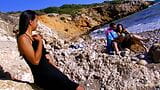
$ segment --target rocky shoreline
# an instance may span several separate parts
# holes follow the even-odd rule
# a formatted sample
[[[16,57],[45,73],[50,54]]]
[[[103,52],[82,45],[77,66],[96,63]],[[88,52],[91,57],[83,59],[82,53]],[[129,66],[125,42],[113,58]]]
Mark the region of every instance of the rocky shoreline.
[[[148,31],[139,33],[137,34],[140,35],[150,39],[149,42],[148,41],[145,45],[149,48],[155,43],[159,43],[160,41],[160,30],[156,30],[152,31]]]
[[[153,90],[160,89],[160,71],[158,63],[153,63],[153,60],[149,56],[149,54],[144,52],[136,53],[128,49],[124,50],[122,56],[114,55],[110,55],[106,53],[105,40],[103,39],[93,39],[88,35],[83,35],[73,39],[72,41],[63,40],[58,36],[57,32],[46,26],[43,23],[39,22],[38,31],[44,38],[45,42],[45,47],[50,54],[55,58],[58,68],[71,79],[79,83],[83,84],[86,88],[86,90]],[[1,52],[0,59],[0,80],[0,86],[4,86],[0,88],[1,89],[16,89],[22,86],[24,90],[35,90],[37,89],[26,83],[16,82],[11,79],[14,79],[27,82],[32,83],[34,82],[31,71],[26,63],[23,59],[19,54],[17,47],[17,43],[16,40],[14,32],[13,34],[13,29],[16,31],[15,27],[18,20],[15,16],[15,23],[10,24],[10,20],[6,21],[0,18],[0,54]],[[155,43],[160,43],[160,30],[154,30],[152,31],[142,32],[137,34],[150,39],[148,43],[144,43],[149,49]],[[159,51],[160,44],[156,51]],[[14,17],[10,17],[11,19]]]
[[[145,53],[135,53],[129,50],[125,51],[125,53],[124,57],[120,57],[116,55],[108,55],[105,51],[105,44],[104,40],[94,40],[90,39],[84,40],[87,38],[80,38],[74,43],[69,43],[62,45],[61,49],[55,49],[55,48],[51,50],[54,56],[57,61],[59,69],[67,75],[72,79],[78,82],[81,81],[87,88],[87,90],[100,90],[98,89],[105,90],[142,90],[142,89],[146,90],[146,88],[154,88],[160,84],[156,81],[160,79],[159,75],[160,71],[158,70],[154,70],[147,67],[150,66],[154,67],[154,65],[150,63],[153,61],[149,59],[147,54]],[[150,31],[139,33],[138,34],[150,39],[150,41],[146,43],[146,45],[149,49],[154,43],[159,43],[160,30],[156,30],[154,31]],[[156,67],[159,64],[154,64],[157,69],[159,67]],[[52,46],[51,44],[51,47],[55,47],[54,45]]]

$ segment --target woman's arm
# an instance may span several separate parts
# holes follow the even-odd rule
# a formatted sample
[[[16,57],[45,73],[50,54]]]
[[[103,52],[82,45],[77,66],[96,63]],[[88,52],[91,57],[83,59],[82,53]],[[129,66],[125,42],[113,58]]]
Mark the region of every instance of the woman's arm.
[[[130,34],[130,32],[125,28],[123,32],[126,34]]]
[[[36,35],[32,37],[34,38],[33,39],[39,42],[38,43],[37,49],[35,52],[34,50],[32,46],[32,45],[27,38],[22,36],[23,37],[19,37],[18,42],[18,47],[21,53],[25,56],[28,61],[29,59],[29,63],[30,62],[34,65],[38,65],[40,61],[42,54],[42,40],[40,35]]]

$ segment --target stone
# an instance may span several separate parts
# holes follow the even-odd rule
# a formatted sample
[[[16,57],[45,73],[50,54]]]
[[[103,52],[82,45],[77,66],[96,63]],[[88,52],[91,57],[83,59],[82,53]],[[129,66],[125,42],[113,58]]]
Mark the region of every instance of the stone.
[[[149,50],[148,56],[149,55],[150,56],[153,61],[153,62],[158,63],[160,63],[160,43],[154,43],[156,44],[152,45],[150,49]]]
[[[139,59],[137,57],[133,56],[131,58],[132,61],[139,61]]]
[[[125,56],[129,56],[130,52],[131,51],[121,51],[120,55],[123,57]]]
[[[19,82],[8,80],[0,80],[0,89],[3,90],[42,90],[42,89],[32,84],[33,85],[25,83],[21,82]]]
[[[1,68],[2,66],[1,71],[4,71],[1,73],[8,73],[10,76],[10,78],[22,81],[24,81],[32,83],[34,82],[33,77],[31,71],[29,67],[25,61],[26,60],[22,59],[22,56],[21,58],[17,47],[17,42],[15,41],[5,40],[7,41],[0,41],[1,42],[0,45],[0,50],[1,48],[0,54],[1,52],[0,57],[0,66]]]
[[[149,63],[145,60],[141,60],[137,63],[141,65],[145,65]]]
[[[143,54],[141,54],[139,55],[138,56],[139,59],[144,59],[145,57],[145,55]]]

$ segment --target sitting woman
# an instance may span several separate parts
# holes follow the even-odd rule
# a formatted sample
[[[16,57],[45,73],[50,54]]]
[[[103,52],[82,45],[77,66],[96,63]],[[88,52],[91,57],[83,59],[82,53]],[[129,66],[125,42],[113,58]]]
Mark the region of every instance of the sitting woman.
[[[130,46],[132,44],[131,41],[133,39],[136,41],[137,40],[141,46],[146,50],[144,51],[148,51],[148,50],[143,44],[141,41],[149,41],[149,39],[144,38],[138,35],[130,33],[124,28],[122,24],[118,24],[117,27],[118,28],[114,31],[116,31],[118,35],[118,37],[115,41],[121,45],[119,46],[123,48],[127,48],[127,46]]]
[[[36,30],[37,24],[37,15],[34,11],[28,10],[21,13],[19,23],[19,33],[17,37],[18,48],[20,52],[20,53],[24,58],[28,64],[31,69],[34,79],[35,84],[36,84],[40,87],[46,90],[83,90],[85,89],[78,84],[72,81],[65,75],[61,72],[53,65],[50,62],[50,58],[46,58],[47,54],[44,47],[43,48],[42,40],[42,36],[38,35],[33,35],[32,37],[32,31]]]

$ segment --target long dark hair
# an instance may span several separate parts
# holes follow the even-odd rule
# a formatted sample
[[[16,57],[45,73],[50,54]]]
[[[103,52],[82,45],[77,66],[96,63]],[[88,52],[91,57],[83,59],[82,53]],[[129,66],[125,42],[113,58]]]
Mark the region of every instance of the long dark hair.
[[[27,30],[29,23],[30,19],[31,20],[33,21],[36,17],[37,14],[35,14],[37,13],[31,10],[27,10],[23,12],[22,12],[20,16],[19,23],[19,32],[18,36],[19,36],[25,33]]]
[[[119,28],[120,30],[119,26],[123,27],[122,28],[122,33],[125,29],[124,26],[121,24],[117,24],[117,27],[116,32],[119,32]]]

